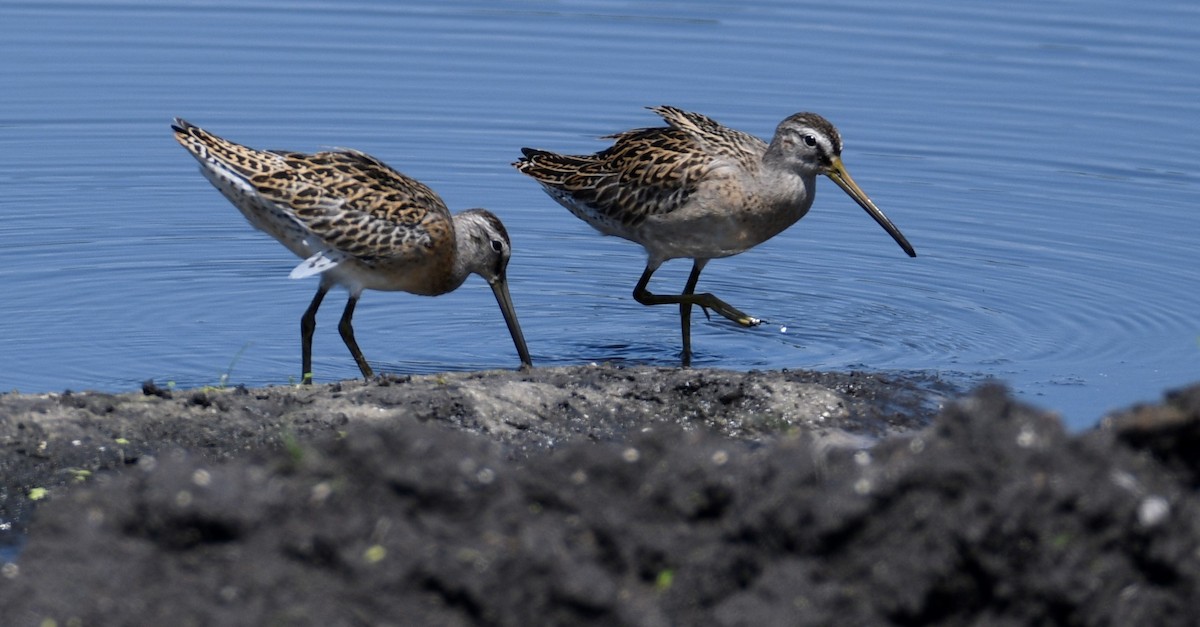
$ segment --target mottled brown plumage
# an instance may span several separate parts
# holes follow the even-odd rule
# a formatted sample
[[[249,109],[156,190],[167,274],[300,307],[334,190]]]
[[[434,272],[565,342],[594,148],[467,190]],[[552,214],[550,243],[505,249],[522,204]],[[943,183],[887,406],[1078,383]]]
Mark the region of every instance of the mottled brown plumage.
[[[752,326],[760,322],[710,294],[693,292],[700,273],[710,259],[735,255],[766,241],[802,218],[812,205],[817,174],[827,175],[867,211],[911,257],[916,253],[901,233],[854,182],[841,162],[842,140],[835,127],[816,113],[796,113],[780,123],[770,144],[754,136],[724,126],[706,116],[668,106],[651,107],[669,126],[635,129],[611,135],[612,146],[592,155],[565,155],[524,147],[524,157],[512,165],[539,182],[550,196],[602,233],[642,244],[648,255],[647,265],[633,293],[642,304],[680,304],[684,366],[690,363],[690,315],[692,304],[716,311],[741,325]],[[656,295],[646,289],[651,276],[664,261],[677,258],[693,258],[693,268],[682,295]]]
[[[354,340],[351,320],[356,302],[365,288],[433,296],[453,291],[472,273],[481,275],[492,286],[524,367],[532,364],[507,290],[506,269],[512,244],[500,219],[482,209],[472,209],[452,216],[442,200],[427,186],[398,172],[372,156],[352,149],[311,153],[257,150],[226,140],[178,118],[173,127],[176,140],[197,159],[205,176],[236,206],[253,226],[271,235],[304,261],[290,274],[295,279],[319,274],[322,282],[302,320],[302,363],[305,382],[311,380],[311,340],[316,312],[327,291],[336,284],[349,290],[349,298],[338,329],[365,377],[374,375]]]

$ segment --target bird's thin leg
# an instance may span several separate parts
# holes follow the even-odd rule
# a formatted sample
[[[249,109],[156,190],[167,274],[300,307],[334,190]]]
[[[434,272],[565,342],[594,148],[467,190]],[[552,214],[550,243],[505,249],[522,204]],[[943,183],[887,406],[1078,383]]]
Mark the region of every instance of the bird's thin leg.
[[[685,369],[690,366],[691,356],[691,345],[690,322],[692,307],[692,303],[680,302],[680,309],[682,340],[682,365]],[[689,296],[693,294],[700,274],[707,260],[696,259],[694,263],[688,279],[685,285],[682,296]],[[707,309],[702,306],[705,315],[709,318]]]
[[[369,380],[374,376],[371,368],[362,353],[355,339],[352,324],[352,317],[360,294],[351,292],[338,326],[339,333],[357,364],[364,378]]]
[[[683,339],[682,365],[686,367],[690,365],[691,352],[690,341],[690,310],[692,305],[698,305],[704,308],[707,317],[710,308],[728,319],[744,326],[753,326],[759,324],[760,320],[749,316],[709,293],[694,294],[694,290],[700,273],[708,260],[696,259],[683,294],[675,295],[659,295],[651,293],[646,289],[650,279],[659,265],[652,262],[648,264],[633,292],[634,299],[644,305],[679,304],[680,308]]]
[[[750,316],[709,293],[670,295],[660,295],[649,292],[646,288],[651,277],[658,265],[648,265],[635,288],[633,294],[636,301],[644,305],[679,304],[687,303],[700,306],[715,311],[730,320],[744,326],[754,326],[761,323],[761,320]],[[694,266],[693,271],[698,276],[698,271]]]
[[[322,282],[312,300],[301,319],[302,359],[302,384],[311,384],[313,376],[311,362],[312,337],[316,326],[316,314],[330,286]]]

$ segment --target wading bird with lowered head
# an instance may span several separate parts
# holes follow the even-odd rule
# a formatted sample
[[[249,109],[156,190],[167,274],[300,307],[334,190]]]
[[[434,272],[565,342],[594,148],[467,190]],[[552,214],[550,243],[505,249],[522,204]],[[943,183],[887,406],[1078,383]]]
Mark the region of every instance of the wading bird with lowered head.
[[[372,156],[351,149],[313,153],[257,150],[226,140],[178,118],[172,126],[176,140],[199,162],[202,173],[255,227],[269,234],[303,260],[291,273],[291,278],[321,277],[316,293],[301,319],[302,381],[312,382],[311,347],[318,309],[328,291],[337,284],[350,292],[337,329],[365,379],[374,376],[355,339],[351,321],[363,290],[400,291],[432,297],[456,290],[472,273],[483,277],[493,290],[524,369],[533,366],[507,287],[506,271],[511,251],[510,238],[499,218],[484,209],[470,209],[452,216],[441,198],[426,185],[402,174]]]

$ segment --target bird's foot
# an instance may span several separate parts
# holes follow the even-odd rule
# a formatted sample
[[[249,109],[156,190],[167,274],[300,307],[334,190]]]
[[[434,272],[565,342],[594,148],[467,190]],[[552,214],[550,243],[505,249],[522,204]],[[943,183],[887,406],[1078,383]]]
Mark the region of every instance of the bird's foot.
[[[751,327],[759,325],[763,322],[761,319],[753,317],[718,299],[714,299],[715,302],[709,303],[712,309],[726,318],[744,327]],[[708,315],[707,306],[701,305],[705,310],[706,317]]]

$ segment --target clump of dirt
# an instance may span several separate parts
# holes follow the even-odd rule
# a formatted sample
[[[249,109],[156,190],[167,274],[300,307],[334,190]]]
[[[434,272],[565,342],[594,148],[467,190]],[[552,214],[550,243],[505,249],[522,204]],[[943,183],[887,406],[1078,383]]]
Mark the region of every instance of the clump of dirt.
[[[936,412],[941,393],[930,380],[802,373],[736,373],[607,368],[421,378],[315,389],[205,393],[208,407],[189,393],[144,397],[182,415],[155,424],[192,423],[206,417],[231,439],[231,449],[174,429],[134,431],[136,398],[94,396],[57,416],[36,398],[0,399],[4,416],[23,406],[27,430],[99,437],[80,415],[105,414],[127,442],[147,436],[137,462],[70,488],[56,486],[33,518],[27,549],[0,576],[0,596],[6,623],[37,626],[45,619],[86,624],[517,625],[1013,624],[1189,624],[1200,597],[1200,502],[1194,492],[1196,439],[1179,435],[1200,431],[1200,385],[1172,394],[1165,403],[1115,414],[1094,431],[1071,436],[1053,415],[1015,402],[998,386],[986,386]],[[152,433],[173,444],[150,452]]]
[[[343,431],[349,424],[420,421],[502,442],[513,459],[541,452],[579,438],[595,441],[618,441],[647,426],[670,424],[751,440],[804,431],[835,442],[861,442],[926,425],[942,399],[954,389],[948,384],[920,373],[896,375],[804,372],[738,372],[606,365],[420,376],[385,376],[371,382],[354,381],[312,386],[171,390],[147,381],[141,394],[71,393],[39,395],[0,395],[0,547],[17,542],[30,511],[29,493],[57,495],[97,474],[132,466],[144,457],[182,449],[207,461],[219,461]]]

